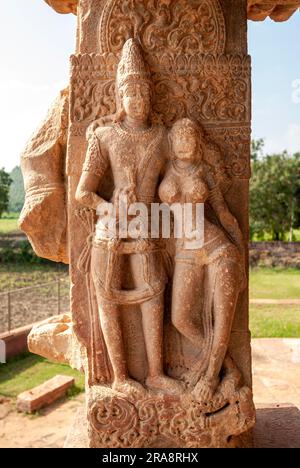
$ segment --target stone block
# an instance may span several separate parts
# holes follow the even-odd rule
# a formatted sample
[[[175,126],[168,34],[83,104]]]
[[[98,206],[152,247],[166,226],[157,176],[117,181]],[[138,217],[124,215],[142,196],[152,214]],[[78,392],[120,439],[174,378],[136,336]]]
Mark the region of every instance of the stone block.
[[[53,378],[38,386],[30,390],[24,392],[19,395],[17,399],[17,410],[21,412],[27,412],[31,413],[51,404],[65,395],[68,389],[70,389],[74,384],[74,378],[69,376],[58,375]]]

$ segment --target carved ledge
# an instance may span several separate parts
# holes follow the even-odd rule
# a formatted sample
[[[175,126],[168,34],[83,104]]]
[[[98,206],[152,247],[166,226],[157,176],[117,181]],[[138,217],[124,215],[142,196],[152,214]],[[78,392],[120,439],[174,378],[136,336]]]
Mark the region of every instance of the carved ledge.
[[[69,313],[49,318],[35,326],[31,331],[28,337],[28,347],[31,353],[39,355],[49,360],[49,361],[68,365],[75,369],[82,371],[84,369],[85,355],[84,349],[80,345],[74,333],[72,319]]]
[[[273,20],[278,22],[287,21],[300,7],[300,0],[267,0],[269,1],[261,0],[248,0],[248,19],[255,21],[262,21],[269,17]],[[78,0],[43,0],[57,12],[63,14],[72,13],[77,14]]]
[[[62,14],[66,14],[70,13],[77,14],[78,0],[45,0],[47,4],[51,7],[57,12]]]
[[[300,6],[300,1],[286,0],[271,0],[267,1],[263,0],[248,0],[248,19],[255,21],[262,21],[269,17],[274,21],[279,22],[287,21],[298,9]]]

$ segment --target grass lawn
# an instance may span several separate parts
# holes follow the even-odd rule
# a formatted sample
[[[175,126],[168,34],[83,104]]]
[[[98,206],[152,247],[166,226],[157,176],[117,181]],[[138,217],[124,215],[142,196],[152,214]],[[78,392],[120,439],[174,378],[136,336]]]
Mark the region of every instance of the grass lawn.
[[[300,338],[300,305],[257,305],[252,304],[250,307],[250,328],[253,338]],[[255,268],[250,271],[250,299],[300,299],[300,270],[294,269],[260,268]]]
[[[300,299],[300,270],[296,269],[263,268],[255,268],[250,270],[250,299]],[[300,316],[300,309],[299,314]]]
[[[84,375],[66,365],[56,364],[52,363],[41,357],[32,354],[28,354],[21,357],[10,360],[7,364],[0,364],[0,395],[11,398],[16,398],[19,393],[23,392],[43,383],[47,380],[59,374],[75,377],[75,384],[73,388],[69,390],[68,395],[70,397],[84,391]]]
[[[5,218],[1,218],[0,221],[0,235],[2,235],[10,233],[19,230],[18,225],[18,219],[11,218],[9,219]]]
[[[264,305],[250,305],[250,328],[253,338],[300,338],[300,306]]]

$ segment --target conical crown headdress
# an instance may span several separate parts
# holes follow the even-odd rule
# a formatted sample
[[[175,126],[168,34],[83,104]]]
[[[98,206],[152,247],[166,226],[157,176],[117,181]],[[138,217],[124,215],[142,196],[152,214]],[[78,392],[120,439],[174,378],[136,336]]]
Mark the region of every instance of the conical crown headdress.
[[[130,39],[126,41],[123,47],[122,54],[120,62],[118,66],[117,75],[117,86],[119,90],[128,80],[135,79],[140,79],[150,81],[150,72],[147,65],[144,60],[141,48],[135,39]]]

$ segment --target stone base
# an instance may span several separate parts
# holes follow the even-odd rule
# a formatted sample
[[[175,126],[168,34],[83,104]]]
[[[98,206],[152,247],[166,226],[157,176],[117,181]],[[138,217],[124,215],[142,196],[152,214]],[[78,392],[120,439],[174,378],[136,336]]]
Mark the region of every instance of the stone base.
[[[181,395],[175,396],[152,391],[148,391],[138,397],[129,395],[125,396],[116,392],[109,387],[100,386],[90,388],[87,395],[88,421],[88,432],[89,444],[91,448],[195,448],[241,447],[245,445],[244,437],[237,437],[248,432],[255,425],[255,410],[252,401],[252,393],[249,388],[243,387],[236,389],[233,382],[225,379],[213,399],[205,403],[200,403],[190,390]]]
[[[257,421],[253,433],[253,444],[254,448],[300,448],[300,412],[297,407],[287,404],[276,405],[260,405],[257,409]],[[87,425],[86,416],[86,411],[84,407],[78,410],[73,424],[67,437],[64,448],[89,448]]]
[[[67,449],[76,448],[89,448],[89,443],[88,439],[87,426],[86,412],[85,405],[77,410],[75,418],[73,423],[67,436],[64,444],[64,448],[69,448]]]

